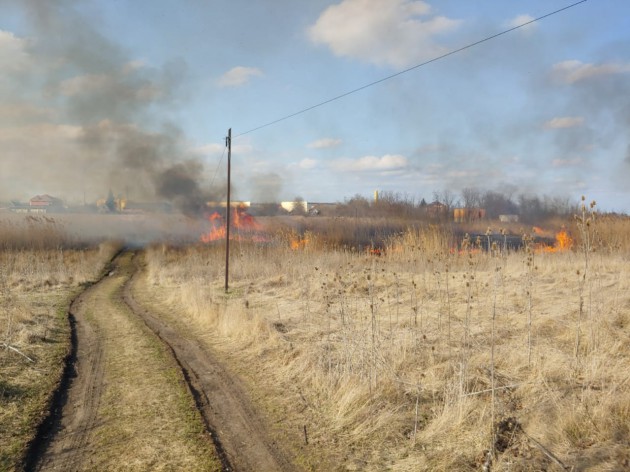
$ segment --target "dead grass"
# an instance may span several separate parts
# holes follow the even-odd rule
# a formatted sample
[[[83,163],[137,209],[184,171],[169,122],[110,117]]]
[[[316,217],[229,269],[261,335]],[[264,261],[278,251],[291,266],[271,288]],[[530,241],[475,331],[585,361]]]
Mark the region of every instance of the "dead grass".
[[[160,246],[149,249],[147,279],[155,288],[156,302],[169,304],[188,325],[232,361],[251,384],[257,398],[283,427],[279,433],[312,468],[324,456],[344,470],[478,470],[487,462],[487,450],[495,450],[491,470],[537,470],[557,467],[555,460],[587,470],[619,470],[627,465],[630,383],[630,340],[628,252],[620,248],[592,253],[587,278],[579,276],[585,262],[579,252],[535,254],[529,271],[525,252],[492,255],[481,251],[452,252],[450,236],[433,227],[401,235],[380,258],[355,250],[318,250],[307,245],[304,250],[291,251],[286,243],[261,245],[234,243],[230,294],[223,294],[223,252],[219,245],[172,248]],[[531,357],[528,351],[528,279],[531,283]],[[310,445],[304,446],[303,427],[307,427]],[[491,331],[495,313],[495,336]]]
[[[49,397],[59,381],[63,367],[63,359],[69,347],[69,329],[66,311],[70,298],[79,291],[81,285],[95,278],[116,250],[115,246],[107,244],[95,248],[87,249],[40,248],[36,249],[0,249],[0,301],[3,308],[0,312],[0,443],[0,470],[17,470],[27,444],[31,440],[38,424],[46,413]]]

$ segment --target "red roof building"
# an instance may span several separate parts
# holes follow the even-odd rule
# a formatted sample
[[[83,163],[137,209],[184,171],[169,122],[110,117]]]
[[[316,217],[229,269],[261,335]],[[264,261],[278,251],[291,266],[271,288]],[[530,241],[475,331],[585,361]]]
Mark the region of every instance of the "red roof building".
[[[63,206],[62,200],[55,197],[45,194],[43,195],[37,195],[29,200],[29,207],[59,207]]]

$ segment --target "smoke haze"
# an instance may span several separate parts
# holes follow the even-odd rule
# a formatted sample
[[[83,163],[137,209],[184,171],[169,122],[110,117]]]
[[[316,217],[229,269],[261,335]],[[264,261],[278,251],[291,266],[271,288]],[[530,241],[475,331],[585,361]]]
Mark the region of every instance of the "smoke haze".
[[[19,12],[25,28],[34,34],[25,39],[3,32],[0,40],[9,45],[2,48],[11,57],[0,57],[0,63],[7,72],[0,81],[0,123],[7,124],[0,132],[3,155],[3,174],[17,177],[2,186],[0,198],[27,198],[37,193],[48,193],[77,202],[86,194],[89,202],[105,196],[110,188],[117,194],[127,194],[134,200],[168,200],[188,214],[200,212],[206,201],[221,198],[220,191],[208,189],[207,174],[199,156],[190,151],[182,131],[168,121],[168,110],[181,104],[180,90],[186,80],[186,63],[178,58],[157,69],[126,55],[124,50],[93,27],[94,19],[80,12],[81,3],[73,0],[0,0],[0,7]]]
[[[0,0],[0,164],[3,177],[0,202],[47,193],[74,204],[106,197],[109,189],[134,201],[169,201],[187,213],[195,213],[204,200],[224,199],[218,163],[224,149],[222,130],[234,131],[232,178],[240,186],[235,199],[258,201],[288,200],[299,194],[311,201],[340,201],[352,194],[370,195],[376,189],[430,198],[433,191],[447,189],[457,193],[468,187],[496,189],[509,183],[520,193],[591,195],[607,207],[629,208],[630,64],[627,18],[630,7],[623,2],[587,2],[541,21],[311,110],[244,136],[245,131],[399,71],[401,64],[414,64],[441,51],[450,51],[565,5],[562,0],[474,3],[457,0],[438,2],[411,0],[332,0],[253,2],[243,0],[135,2],[131,0]],[[352,29],[335,27],[347,24],[347,11],[352,11]],[[382,3],[387,18],[378,15]]]

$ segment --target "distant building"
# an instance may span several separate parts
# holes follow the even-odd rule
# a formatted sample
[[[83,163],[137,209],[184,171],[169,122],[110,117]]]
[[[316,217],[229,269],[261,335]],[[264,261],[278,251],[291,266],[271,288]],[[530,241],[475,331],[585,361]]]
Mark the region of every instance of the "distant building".
[[[500,214],[499,217],[500,222],[509,223],[515,223],[519,222],[519,215],[513,214]]]
[[[464,222],[475,221],[480,220],[485,218],[486,214],[486,210],[482,208],[455,208],[453,211],[454,222]]]
[[[66,210],[61,199],[45,194],[43,195],[37,195],[29,200],[28,204],[21,204],[17,202],[12,202],[11,211],[18,213],[41,213],[60,212]]]
[[[297,212],[296,210],[306,214],[308,211],[308,203],[305,201],[286,201],[280,203],[281,208],[289,213]]]
[[[99,212],[108,212],[112,211],[121,212],[125,210],[127,206],[127,201],[124,197],[120,196],[118,198],[114,198],[111,203],[112,207],[110,208],[108,205],[108,198],[101,198],[96,201],[96,206]]]
[[[34,207],[53,207],[57,206],[62,207],[63,203],[61,199],[56,198],[46,194],[42,195],[37,195],[29,200],[29,206]]]
[[[209,208],[227,208],[227,201],[208,201],[205,205]],[[235,208],[233,207],[240,208],[248,208],[252,205],[250,201],[230,201],[230,207]]]

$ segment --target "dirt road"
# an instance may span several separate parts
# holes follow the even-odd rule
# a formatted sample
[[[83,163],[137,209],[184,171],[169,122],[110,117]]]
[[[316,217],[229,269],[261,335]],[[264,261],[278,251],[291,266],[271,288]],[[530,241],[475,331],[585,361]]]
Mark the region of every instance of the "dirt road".
[[[73,325],[74,349],[66,380],[62,385],[52,422],[34,445],[27,470],[191,470],[284,471],[295,470],[266,432],[266,425],[253,408],[240,385],[207,349],[144,308],[134,299],[131,284],[139,267],[132,252],[125,252],[116,258],[108,275],[80,295],[70,307],[70,320]]]

